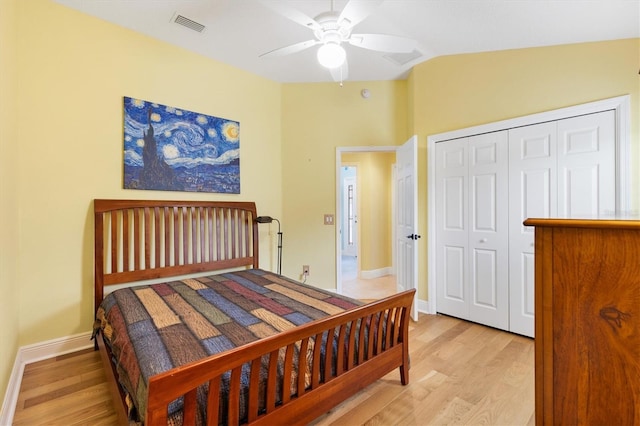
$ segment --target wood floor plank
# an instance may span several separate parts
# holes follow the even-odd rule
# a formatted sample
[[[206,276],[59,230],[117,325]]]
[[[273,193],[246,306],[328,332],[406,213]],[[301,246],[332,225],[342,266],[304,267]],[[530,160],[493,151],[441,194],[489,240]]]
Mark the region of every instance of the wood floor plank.
[[[77,413],[89,405],[99,402],[111,401],[108,386],[106,382],[82,390],[72,394],[63,396],[23,410],[17,411],[14,417],[14,426],[39,424],[44,419],[50,419],[50,424],[61,424],[56,420],[61,416]]]
[[[35,388],[71,377],[81,376],[83,374],[94,371],[100,367],[101,363],[99,355],[93,352],[80,354],[77,359],[71,358],[65,358],[54,364],[33,365],[38,363],[34,363],[26,366],[23,378],[22,387],[26,390]],[[26,368],[32,365],[32,368]]]
[[[59,386],[45,393],[25,399],[24,404],[24,408],[28,408],[58,398],[86,389],[104,382],[105,378],[104,374],[97,372],[92,377],[76,380],[75,383],[63,386]],[[48,387],[44,386],[42,387],[46,389]]]
[[[106,400],[98,401],[94,404],[88,405],[72,412],[61,414],[56,419],[56,423],[62,425],[95,425],[100,424],[113,425],[117,423],[117,417],[114,411],[113,402],[109,399]]]
[[[353,406],[339,418],[334,420],[331,424],[336,425],[349,425],[366,424],[372,418],[372,414],[385,409],[392,401],[398,397],[398,392],[402,393],[402,389],[398,389],[398,384],[392,384],[388,382],[378,387],[377,391],[371,394],[368,398],[357,405]]]

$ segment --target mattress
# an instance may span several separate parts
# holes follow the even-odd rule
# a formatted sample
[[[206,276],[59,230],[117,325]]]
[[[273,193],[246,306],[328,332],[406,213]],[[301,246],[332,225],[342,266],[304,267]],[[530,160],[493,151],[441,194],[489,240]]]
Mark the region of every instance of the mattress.
[[[260,269],[250,269],[241,271],[116,290],[105,297],[96,314],[95,333],[101,333],[112,352],[120,383],[126,394],[132,419],[142,421],[146,408],[147,388],[150,376],[260,339],[317,319],[329,316],[360,305],[359,301],[324,291]],[[173,402],[169,408],[171,423],[180,424],[182,399]],[[207,390],[204,385],[198,392],[198,400],[204,403]],[[249,382],[249,369],[243,369],[242,383]],[[241,396],[241,416],[246,399]],[[204,420],[204,412],[198,415],[200,424]],[[226,402],[223,393],[221,399],[222,409]]]

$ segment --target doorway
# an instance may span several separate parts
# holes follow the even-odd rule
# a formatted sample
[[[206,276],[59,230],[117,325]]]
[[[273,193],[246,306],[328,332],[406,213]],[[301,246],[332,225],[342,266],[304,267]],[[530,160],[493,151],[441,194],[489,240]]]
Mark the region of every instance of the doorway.
[[[359,275],[358,255],[359,249],[358,208],[359,210],[358,197],[358,168],[357,163],[348,163],[344,162],[340,167],[341,175],[341,205],[340,205],[342,220],[340,225],[342,230],[341,235],[341,241],[342,279],[343,283],[357,279]]]
[[[343,255],[352,256],[357,256],[358,252],[358,196],[357,198],[358,190],[357,179],[358,169],[357,165],[345,165],[342,169],[342,228],[344,231],[342,237],[342,245]]]
[[[396,157],[396,147],[377,149],[368,148],[344,149],[337,155],[338,185],[337,204],[336,208],[337,242],[338,292],[357,298],[370,299],[386,297],[396,292],[394,228],[394,177]]]
[[[356,185],[359,213],[357,222],[359,251],[358,260],[360,278],[380,280],[393,276],[387,296],[404,290],[417,289],[417,269],[418,245],[416,241],[419,237],[417,224],[417,136],[413,135],[410,139],[400,146],[372,147],[337,147],[336,152],[336,248],[336,289],[339,294],[344,294],[342,274],[342,251],[342,185],[341,170],[344,162],[355,162],[359,164]],[[363,167],[376,162],[385,157],[387,166]],[[416,300],[411,309],[411,318],[417,320],[418,316]],[[364,298],[381,298],[385,295],[366,296],[374,292],[367,287]],[[352,154],[359,154],[362,158],[348,158]]]

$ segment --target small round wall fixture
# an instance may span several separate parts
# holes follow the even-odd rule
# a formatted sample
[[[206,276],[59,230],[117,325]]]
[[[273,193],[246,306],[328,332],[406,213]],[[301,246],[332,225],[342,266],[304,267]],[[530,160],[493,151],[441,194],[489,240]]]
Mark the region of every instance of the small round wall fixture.
[[[365,88],[361,90],[361,94],[362,98],[366,99],[370,98],[371,94],[370,90]]]

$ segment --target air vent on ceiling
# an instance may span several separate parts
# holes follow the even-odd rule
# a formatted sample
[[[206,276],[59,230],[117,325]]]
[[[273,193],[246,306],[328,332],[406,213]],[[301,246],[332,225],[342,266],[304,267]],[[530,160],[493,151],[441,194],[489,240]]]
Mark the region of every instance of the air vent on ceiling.
[[[415,49],[411,52],[407,53],[388,53],[382,56],[386,59],[398,65],[402,66],[412,61],[421,57],[422,53]]]
[[[182,15],[176,13],[173,18],[173,22],[193,30],[197,32],[201,33],[205,30],[205,26],[186,17]]]

